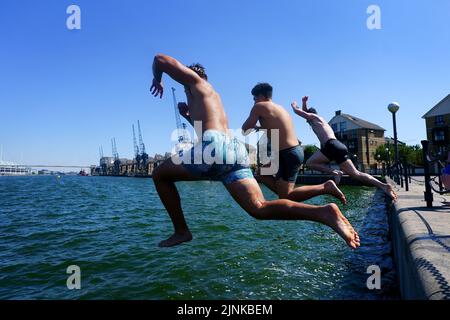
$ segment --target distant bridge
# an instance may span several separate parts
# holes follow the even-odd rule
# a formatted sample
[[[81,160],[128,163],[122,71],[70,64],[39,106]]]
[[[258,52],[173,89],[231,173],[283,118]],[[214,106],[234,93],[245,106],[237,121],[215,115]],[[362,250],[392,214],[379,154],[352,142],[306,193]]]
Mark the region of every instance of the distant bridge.
[[[78,168],[82,169],[85,168],[89,168],[93,165],[87,165],[83,166],[77,165],[58,165],[48,164],[50,165],[44,164],[36,164],[38,165],[32,164],[14,164],[10,166],[14,166],[26,167],[43,168]]]

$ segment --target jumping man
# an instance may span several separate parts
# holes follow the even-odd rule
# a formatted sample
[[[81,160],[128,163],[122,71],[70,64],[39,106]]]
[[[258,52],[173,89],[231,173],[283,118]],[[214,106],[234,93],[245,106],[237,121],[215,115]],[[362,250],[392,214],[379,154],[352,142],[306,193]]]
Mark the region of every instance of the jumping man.
[[[302,108],[300,109],[294,100],[291,105],[295,113],[305,119],[309,124],[321,143],[321,149],[315,153],[307,160],[306,164],[309,168],[327,173],[335,176],[336,182],[339,183],[340,178],[344,172],[354,179],[370,185],[376,186],[381,189],[394,200],[398,197],[390,185],[382,182],[370,175],[357,170],[350,159],[347,158],[348,152],[347,147],[336,138],[334,132],[325,119],[317,115],[317,111],[313,108],[308,108],[307,103],[308,97],[304,96],[302,100]],[[327,166],[332,161],[336,161],[342,171],[333,169]]]
[[[293,122],[291,116],[281,105],[275,104],[272,100],[273,87],[267,83],[259,83],[251,91],[255,103],[248,118],[245,122],[242,127],[244,134],[249,134],[254,128],[267,130],[268,147],[270,147],[271,135],[271,131],[274,129],[278,130],[279,138],[279,158],[278,171],[275,176],[271,175],[256,175],[256,180],[264,184],[281,198],[289,199],[295,201],[303,201],[316,196],[324,194],[331,194],[345,204],[346,200],[344,195],[336,185],[334,181],[330,180],[320,185],[306,186],[294,188],[300,167],[304,159],[303,151],[296,136]],[[256,127],[258,120],[261,127]],[[270,150],[272,154],[275,150]]]

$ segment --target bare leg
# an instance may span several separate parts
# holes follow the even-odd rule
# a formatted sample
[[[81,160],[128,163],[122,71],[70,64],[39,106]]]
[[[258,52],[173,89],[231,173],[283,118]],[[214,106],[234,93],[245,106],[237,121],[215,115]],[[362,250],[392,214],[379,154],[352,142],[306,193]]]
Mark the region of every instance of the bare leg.
[[[278,194],[276,185],[276,181],[274,177],[272,176],[266,176],[259,175],[255,176],[256,181],[263,184],[269,189],[276,194]]]
[[[371,185],[381,189],[389,196],[394,200],[397,198],[397,195],[389,184],[382,183],[382,182],[370,175],[359,171],[355,168],[351,160],[347,160],[340,164],[340,168],[351,177],[356,180],[360,181],[368,185]]]
[[[351,248],[357,248],[360,244],[359,236],[348,221],[343,215],[335,204],[330,204],[323,206],[314,206],[283,199],[268,201],[265,200],[257,182],[255,179],[242,179],[226,185],[227,189],[239,205],[254,218],[265,220],[308,220],[318,222],[329,226],[341,236]]]
[[[302,202],[312,198],[320,195],[329,194],[340,200],[344,204],[346,204],[346,200],[345,196],[332,180],[330,180],[322,184],[316,185],[312,185],[296,187],[294,183],[287,182],[281,179],[277,182],[273,176],[255,176],[256,180],[260,183],[262,183],[272,191],[277,194],[279,198],[292,200],[293,201]]]
[[[330,160],[324,155],[319,151],[318,151],[312,155],[306,162],[306,166],[312,169],[320,171],[334,176],[334,181],[335,179],[336,184],[339,184],[342,176],[342,171],[333,169],[328,166]]]
[[[167,159],[166,161],[156,168],[152,176],[159,196],[171,219],[175,230],[173,235],[167,239],[159,243],[159,247],[168,247],[192,240],[192,236],[184,217],[181,206],[180,197],[175,185],[174,181],[184,181],[195,180],[186,169],[179,165],[174,164],[171,159]]]
[[[300,202],[304,201],[319,195],[329,194],[333,196],[338,199],[345,205],[347,201],[346,200],[345,196],[333,180],[329,180],[322,184],[306,186],[296,187],[291,190],[288,195],[287,199]]]

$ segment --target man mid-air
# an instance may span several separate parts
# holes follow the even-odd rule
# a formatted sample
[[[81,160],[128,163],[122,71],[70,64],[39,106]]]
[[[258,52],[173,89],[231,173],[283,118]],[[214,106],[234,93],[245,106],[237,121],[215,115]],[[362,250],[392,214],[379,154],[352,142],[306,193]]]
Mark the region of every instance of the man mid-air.
[[[394,200],[398,197],[390,185],[382,182],[370,175],[357,170],[350,159],[347,158],[348,152],[347,147],[336,138],[334,132],[331,127],[325,119],[317,115],[317,111],[313,108],[308,108],[307,103],[308,97],[302,97],[302,106],[301,110],[294,100],[291,105],[295,113],[307,121],[318,138],[321,144],[321,149],[315,153],[307,160],[306,164],[309,168],[327,173],[335,176],[338,184],[343,172],[354,179],[369,185],[378,187]],[[339,166],[342,171],[333,169],[327,166],[331,161],[335,161]]]
[[[295,187],[296,182],[300,167],[303,163],[304,157],[303,152],[296,135],[294,125],[291,116],[282,106],[277,104],[272,101],[273,87],[268,83],[258,83],[251,91],[253,96],[254,104],[249,116],[242,126],[242,130],[245,135],[251,133],[253,129],[264,130],[267,135],[267,148],[271,149],[271,137],[272,130],[277,130],[279,139],[278,164],[278,170],[275,176],[271,175],[256,175],[256,180],[264,184],[281,198],[297,201],[303,201],[316,196],[324,194],[331,194],[345,204],[346,200],[344,195],[338,188],[333,180],[317,185]],[[270,150],[271,156],[274,156],[275,150]],[[259,121],[260,126],[256,127]]]

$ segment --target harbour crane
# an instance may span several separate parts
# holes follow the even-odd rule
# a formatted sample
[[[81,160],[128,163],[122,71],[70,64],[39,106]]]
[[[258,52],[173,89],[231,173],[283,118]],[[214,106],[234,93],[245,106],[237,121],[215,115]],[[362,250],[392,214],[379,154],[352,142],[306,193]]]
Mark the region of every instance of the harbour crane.
[[[117,151],[116,142],[114,137],[112,140],[111,138],[112,148],[112,155],[114,159],[115,160],[119,160],[119,155]]]
[[[187,135],[187,131],[186,124],[181,122],[181,120],[179,112],[178,105],[175,93],[175,89],[176,88],[172,87],[172,91],[174,108],[176,124],[178,139],[178,143],[190,143],[189,137]]]
[[[135,155],[135,159],[138,166],[139,167],[140,165],[141,157],[138,144],[137,143],[135,132],[135,128],[134,124],[132,125],[133,137],[134,151]]]
[[[140,154],[142,166],[145,168],[146,167],[149,156],[148,155],[146,152],[145,147],[142,136],[140,125],[140,121],[138,119],[138,126],[139,144]]]
[[[119,155],[117,151],[117,148],[115,138],[114,138],[111,140],[112,144],[112,152],[114,159],[114,170],[113,175],[119,175],[120,171],[120,162]]]

